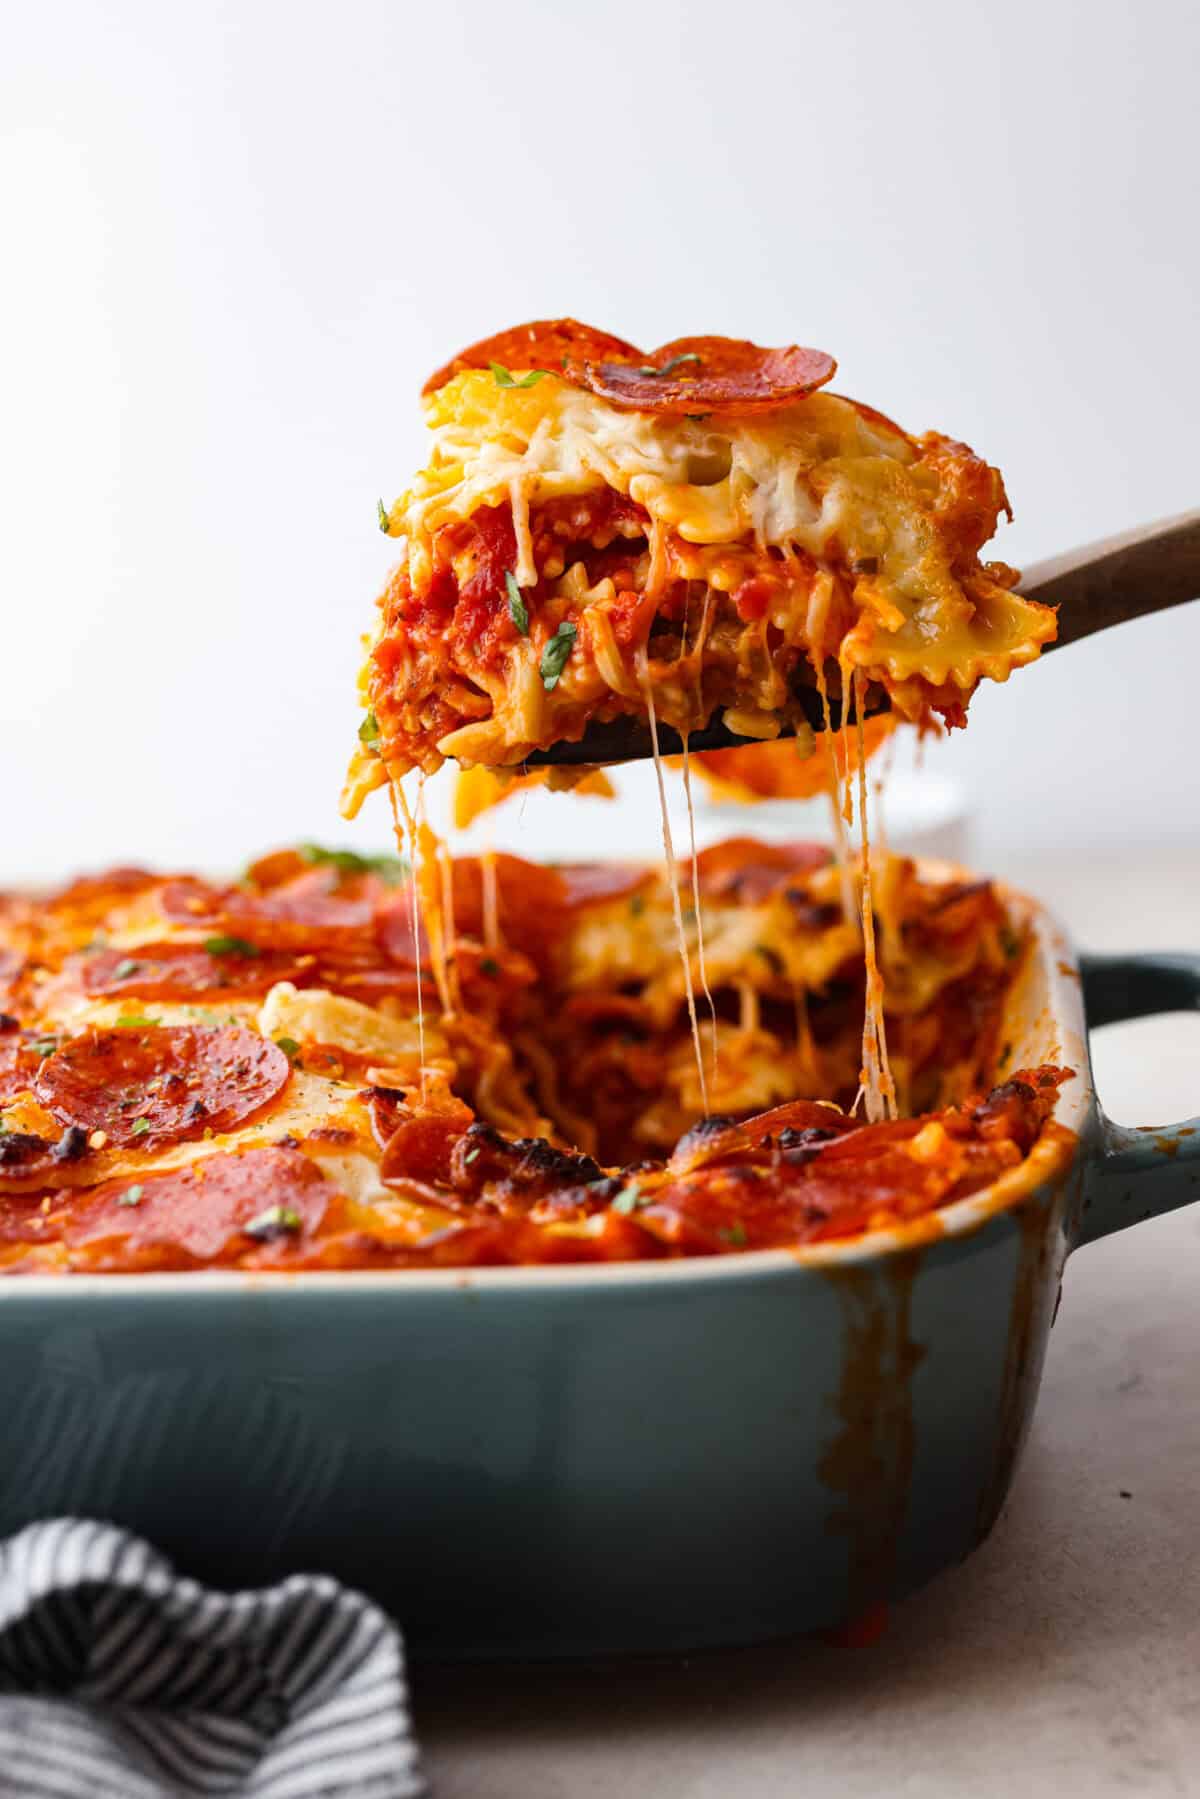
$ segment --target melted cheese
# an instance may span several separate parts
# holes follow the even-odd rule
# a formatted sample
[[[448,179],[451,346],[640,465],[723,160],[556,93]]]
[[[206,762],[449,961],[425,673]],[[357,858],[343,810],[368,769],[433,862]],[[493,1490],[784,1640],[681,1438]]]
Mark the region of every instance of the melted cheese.
[[[520,586],[534,584],[527,509],[538,501],[610,488],[644,507],[651,519],[651,589],[664,578],[668,541],[726,550],[741,543],[811,557],[820,569],[850,561],[857,622],[846,640],[845,659],[873,679],[887,676],[902,710],[918,712],[913,679],[969,692],[983,676],[1001,681],[1055,635],[1053,613],[1014,595],[982,573],[960,580],[952,536],[940,528],[940,479],[936,464],[941,439],[916,439],[854,402],[822,390],[760,415],[665,418],[620,409],[549,374],[530,389],[499,387],[488,371],[465,370],[429,397],[426,416],[435,436],[432,461],[392,511],[407,533],[411,574],[418,587],[431,568],[433,533],[484,506],[511,502],[516,526]]]
[[[397,849],[403,858],[407,849],[412,885],[411,917],[413,956],[416,984],[418,1045],[421,1068],[421,1092],[424,1097],[426,1057],[425,1017],[420,940],[419,894],[416,877],[418,847],[416,823],[399,781],[392,778],[389,782],[389,791]],[[407,845],[401,825],[401,813],[407,833]]]
[[[416,1019],[388,1015],[379,1009],[319,988],[298,989],[289,982],[280,982],[270,989],[258,1013],[257,1026],[262,1035],[275,1039],[290,1038],[298,1043],[327,1045],[394,1068],[412,1067],[408,1078],[415,1080],[427,1053],[445,1054],[445,1042],[437,1031],[419,1031]]]
[[[690,957],[684,933],[677,872],[659,746],[653,690],[647,681],[645,691],[660,809],[666,876],[671,895],[674,925],[678,951],[683,974],[689,1021],[697,1071],[700,1102],[704,1117],[709,1116],[708,1093],[691,970]]]

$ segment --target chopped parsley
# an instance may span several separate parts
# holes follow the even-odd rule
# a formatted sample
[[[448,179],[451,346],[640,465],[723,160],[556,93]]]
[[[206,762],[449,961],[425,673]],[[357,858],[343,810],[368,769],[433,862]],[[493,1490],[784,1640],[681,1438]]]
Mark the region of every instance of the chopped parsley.
[[[125,958],[118,963],[113,972],[113,979],[124,980],[130,978],[138,972],[142,965],[139,961],[129,958]]]
[[[492,977],[498,976],[501,972],[499,963],[493,957],[487,956],[480,959],[479,970],[481,974]]]
[[[131,1134],[135,1137],[141,1137],[149,1133],[151,1127],[149,1119],[145,1117],[139,1117],[133,1122]]]
[[[732,1246],[744,1246],[747,1241],[747,1233],[742,1220],[736,1220],[733,1225],[723,1229],[719,1233],[722,1240]]]
[[[760,943],[755,946],[757,953],[765,960],[772,971],[777,977],[785,973],[785,963],[779,951],[772,946]]]
[[[510,616],[515,627],[520,635],[527,636],[529,628],[528,612],[521,594],[514,572],[506,570],[505,581],[508,598]]]
[[[275,1204],[267,1209],[242,1227],[244,1234],[260,1240],[267,1240],[282,1235],[294,1235],[302,1229],[302,1218],[293,1208]]]
[[[625,1215],[632,1215],[640,1206],[651,1203],[642,1198],[639,1186],[635,1181],[623,1188],[610,1202],[612,1209]]]
[[[39,1058],[45,1059],[54,1053],[57,1048],[57,1039],[52,1035],[34,1040],[30,1047]]]
[[[556,687],[577,637],[577,625],[564,620],[544,647],[540,663],[540,672],[545,690],[550,691]]]
[[[479,1156],[481,1152],[479,1146],[474,1146],[466,1152],[463,1159],[465,1164],[469,1165],[475,1161]]]
[[[665,377],[671,374],[684,363],[701,363],[701,356],[697,353],[689,352],[680,354],[672,358],[665,364],[658,368],[648,365],[640,365],[635,372],[644,376],[653,377]]]
[[[377,513],[379,528],[384,534],[390,534],[390,520],[388,512],[381,498],[377,500]]]
[[[202,946],[206,952],[215,957],[230,956],[249,959],[258,957],[261,953],[258,946],[236,935],[219,934],[205,939]]]
[[[299,1057],[301,1053],[301,1046],[297,1041],[287,1036],[282,1036],[274,1040],[278,1048],[294,1063]]]
[[[1020,953],[1022,945],[1020,937],[1005,923],[1000,927],[999,940],[1004,955],[1010,961],[1016,958]]]
[[[505,366],[495,362],[490,362],[489,367],[497,386],[504,388],[527,389],[532,387],[551,371],[535,368],[518,380]]]
[[[116,1204],[123,1207],[137,1207],[141,1202],[143,1197],[144,1189],[141,1184],[134,1184],[117,1197]]]
[[[407,860],[390,854],[363,855],[352,850],[328,848],[315,843],[301,843],[296,851],[303,861],[315,866],[331,866],[342,874],[376,874],[390,886],[408,878],[410,870]]]
[[[137,1029],[157,1026],[162,1021],[158,1018],[140,1014],[121,1014],[115,1021],[115,1028],[122,1029]]]
[[[380,737],[380,728],[374,710],[368,711],[359,728],[358,735],[361,742],[365,745],[374,745]]]
[[[644,895],[637,893],[632,896],[629,903],[629,909],[632,916],[637,917],[641,916],[645,910],[645,899]]]

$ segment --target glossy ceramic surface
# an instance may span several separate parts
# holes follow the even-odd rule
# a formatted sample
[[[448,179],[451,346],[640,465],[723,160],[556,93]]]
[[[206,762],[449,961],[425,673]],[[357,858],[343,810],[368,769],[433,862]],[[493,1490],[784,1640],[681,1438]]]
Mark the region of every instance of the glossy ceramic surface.
[[[995,1520],[1029,1423],[1065,1260],[1072,1247],[1196,1196],[1200,1162],[1195,1124],[1146,1134],[1109,1125],[1094,1106],[1086,1048],[1083,989],[1096,1022],[1200,1004],[1200,959],[1110,958],[1079,969],[1055,925],[1017,894],[1008,897],[1034,919],[1038,947],[1013,997],[1006,1068],[1049,1059],[1075,1067],[1060,1119],[1074,1135],[1041,1144],[1023,1175],[941,1213],[933,1225],[795,1253],[763,1252],[701,1262],[368,1275],[19,1278],[0,1288],[0,1535],[54,1512],[107,1517],[147,1535],[189,1572],[214,1583],[263,1584],[288,1570],[319,1567],[371,1592],[398,1613],[416,1650],[441,1655],[533,1656],[675,1650],[835,1625],[911,1588],[970,1552]]]

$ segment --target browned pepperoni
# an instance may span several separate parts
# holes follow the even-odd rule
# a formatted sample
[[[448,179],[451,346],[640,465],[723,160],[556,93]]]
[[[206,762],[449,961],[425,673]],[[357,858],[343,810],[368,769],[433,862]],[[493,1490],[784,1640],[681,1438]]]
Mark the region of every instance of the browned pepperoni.
[[[237,888],[218,889],[191,877],[168,882],[159,898],[166,917],[219,934],[241,937],[262,949],[295,950],[337,949],[347,951],[373,947],[373,905],[368,897],[345,897],[329,888],[336,883],[321,871],[265,894],[253,894]]]
[[[37,1096],[59,1121],[105,1132],[112,1146],[154,1148],[203,1135],[206,1130],[225,1132],[256,1113],[281,1091],[291,1071],[287,1056],[276,1045],[252,1032],[232,1026],[215,1030],[149,1025],[141,1028],[91,1029],[68,1041],[41,1064],[33,1086]]]
[[[598,360],[586,355],[570,361],[566,377],[619,407],[671,416],[719,410],[739,412],[761,411],[784,405],[826,384],[837,370],[835,360],[823,351],[795,346],[779,349],[764,348],[745,340],[705,336],[676,339],[632,364],[625,358]]]
[[[380,1163],[380,1178],[386,1185],[414,1180],[426,1184],[443,1184],[449,1182],[451,1153],[471,1121],[471,1115],[464,1105],[454,1111],[414,1115],[402,1114],[396,1128],[384,1147]]]
[[[46,1194],[39,1190],[34,1192],[6,1193],[0,1191],[0,1244],[29,1243],[54,1240],[59,1234],[57,1225],[49,1216],[44,1203],[49,1197],[52,1206],[61,1203],[61,1196]]]
[[[312,965],[312,958],[276,950],[262,950],[236,937],[216,952],[199,945],[168,942],[143,945],[131,950],[108,949],[87,953],[78,958],[84,992],[98,996],[129,996],[147,1000],[186,1001],[196,998],[208,1000],[262,994],[278,981],[298,981]]]
[[[635,893],[652,882],[656,871],[645,866],[614,861],[560,865],[558,872],[564,884],[566,905],[570,908],[601,902]]]
[[[531,322],[504,330],[467,348],[430,376],[421,390],[425,396],[437,390],[464,369],[488,369],[493,363],[510,372],[543,369],[558,374],[566,360],[641,359],[641,353],[633,346],[608,333],[567,318]]]
[[[757,904],[790,883],[797,876],[816,871],[832,861],[832,853],[827,846],[802,842],[774,845],[747,838],[727,839],[699,853],[697,860],[697,873],[702,893],[713,898],[729,897],[745,904]],[[691,870],[685,867],[683,877],[686,882]]]
[[[714,336],[683,337],[646,353],[625,341],[572,319],[533,322],[506,330],[463,351],[430,377],[422,391],[432,393],[464,369],[498,366],[510,371],[544,369],[595,393],[621,408],[670,415],[715,411],[761,411],[784,405],[828,383],[837,368],[835,360],[823,351],[797,346],[765,348],[748,341]]]
[[[238,887],[212,887],[195,879],[166,883],[159,900],[166,915],[185,925],[196,925],[215,934],[242,937],[262,950],[350,950],[371,946],[374,910],[368,898],[348,898],[328,890],[335,885],[324,872],[264,894],[251,894]]]
[[[316,1163],[296,1149],[264,1146],[239,1153],[214,1154],[184,1169],[108,1182],[76,1200],[62,1234],[71,1246],[120,1237],[125,1253],[163,1246],[202,1261],[217,1258],[229,1247],[243,1253],[256,1244],[284,1252],[301,1249],[321,1221],[335,1188]]]

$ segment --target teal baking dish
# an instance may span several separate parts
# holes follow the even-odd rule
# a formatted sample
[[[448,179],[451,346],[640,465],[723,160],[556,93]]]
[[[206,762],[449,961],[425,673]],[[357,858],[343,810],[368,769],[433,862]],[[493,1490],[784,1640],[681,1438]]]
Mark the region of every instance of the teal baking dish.
[[[1089,1070],[1086,1025],[1200,1004],[1200,957],[1116,957],[1076,962],[1059,928],[1032,900],[1006,893],[1013,912],[1032,919],[1036,947],[1010,1000],[1008,1067],[1054,1060],[1077,1070],[1059,1105],[1063,1133],[1040,1142],[1023,1169],[909,1232],[877,1232],[846,1243],[679,1262],[421,1272],[25,1277],[0,1285],[5,1404],[0,1419],[0,1534],[59,1512],[109,1519],[149,1536],[186,1571],[212,1584],[264,1584],[293,1569],[322,1569],[375,1595],[400,1616],[416,1652],[445,1657],[531,1657],[659,1651],[738,1643],[853,1621],[965,1556],[987,1534],[1007,1491],[1030,1420],[1066,1257],[1078,1247],[1200,1194],[1200,1123],[1146,1132],[1115,1127],[1097,1108]]]

